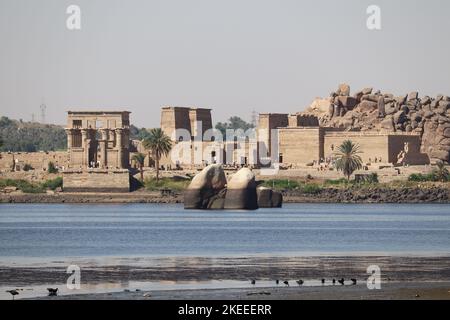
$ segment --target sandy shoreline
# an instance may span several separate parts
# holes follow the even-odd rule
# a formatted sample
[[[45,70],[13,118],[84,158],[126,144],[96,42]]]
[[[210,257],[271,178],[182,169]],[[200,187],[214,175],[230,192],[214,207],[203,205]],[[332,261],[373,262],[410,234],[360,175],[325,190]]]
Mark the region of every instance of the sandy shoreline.
[[[66,270],[68,263],[79,263],[82,274],[82,283],[92,286],[107,284],[111,288],[105,292],[85,292],[79,295],[61,296],[57,299],[136,299],[145,298],[144,293],[150,291],[153,298],[168,299],[327,299],[381,299],[396,298],[405,299],[414,298],[420,288],[422,297],[445,299],[450,298],[450,256],[429,257],[403,256],[318,256],[316,257],[226,257],[222,258],[196,257],[174,257],[147,259],[142,260],[134,259],[134,263],[107,263],[87,261],[60,261],[47,265],[0,265],[0,284],[1,288],[12,287],[54,286],[64,288],[68,277]],[[368,276],[366,268],[370,265],[378,265],[381,270],[381,279],[384,290],[368,291],[365,285]],[[182,290],[175,285],[182,282],[198,283],[199,289],[194,284],[194,290]],[[346,286],[332,285],[331,279],[347,278]],[[201,287],[202,283],[212,282],[218,281],[219,287],[207,289]],[[275,284],[276,279],[290,281],[290,288]],[[225,284],[231,281],[239,287],[220,287],[221,281]],[[300,278],[306,282],[301,288],[294,282]],[[358,279],[358,286],[352,286],[349,279],[354,278]],[[326,278],[326,286],[322,287],[319,282],[321,278]],[[250,279],[256,279],[257,286],[250,285]],[[34,298],[45,298],[45,288],[40,295]],[[145,283],[154,283],[158,285],[152,286]]]
[[[450,282],[431,283],[410,282],[412,283],[390,283],[382,286],[380,290],[368,290],[366,285],[344,286],[301,287],[297,286],[285,287],[248,288],[228,289],[208,289],[186,290],[172,290],[121,292],[90,294],[72,295],[37,298],[33,300],[219,300],[223,301],[230,300],[344,300],[450,300]]]

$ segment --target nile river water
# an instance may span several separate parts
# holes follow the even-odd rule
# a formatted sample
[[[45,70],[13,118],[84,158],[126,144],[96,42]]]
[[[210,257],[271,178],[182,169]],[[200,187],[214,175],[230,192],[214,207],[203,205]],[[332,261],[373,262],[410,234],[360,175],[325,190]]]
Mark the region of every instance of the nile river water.
[[[255,211],[185,211],[181,205],[135,204],[113,205],[31,204],[0,204],[0,261],[5,261],[16,257],[29,258],[64,257],[141,256],[187,256],[298,255],[352,253],[417,254],[450,254],[450,205],[428,204],[373,204],[350,205],[344,204],[285,204],[282,209],[262,209]]]

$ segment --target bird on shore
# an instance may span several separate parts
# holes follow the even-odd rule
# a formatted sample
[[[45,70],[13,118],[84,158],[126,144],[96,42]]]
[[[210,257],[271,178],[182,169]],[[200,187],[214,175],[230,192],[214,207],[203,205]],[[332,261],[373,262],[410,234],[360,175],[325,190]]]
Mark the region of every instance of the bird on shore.
[[[337,281],[342,285],[344,285],[344,278],[341,278],[341,279]]]
[[[252,279],[251,282],[252,285],[255,285],[256,284],[256,280],[254,279]]]
[[[8,290],[5,292],[9,292],[12,296],[14,301],[16,295],[20,294],[18,293],[20,292],[16,289],[17,290]]]
[[[323,277],[321,280],[322,285],[326,284],[325,283],[325,279]]]
[[[357,279],[352,278],[351,280],[353,285],[356,285],[357,283]]]
[[[335,285],[336,283],[336,279],[333,278],[332,280],[332,284]]]
[[[49,293],[48,295],[51,296],[57,296],[58,288],[47,288],[47,289]]]
[[[289,282],[287,281],[282,282],[288,287],[289,287]]]
[[[276,285],[279,285],[279,280],[277,280],[279,279],[275,280]]]
[[[299,286],[300,286],[304,284],[304,281],[300,279],[301,280],[296,281]]]

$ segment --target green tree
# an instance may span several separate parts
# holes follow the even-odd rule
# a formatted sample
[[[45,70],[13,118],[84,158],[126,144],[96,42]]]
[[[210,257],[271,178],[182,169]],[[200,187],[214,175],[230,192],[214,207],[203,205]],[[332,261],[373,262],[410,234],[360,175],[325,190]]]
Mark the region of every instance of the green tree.
[[[159,181],[159,162],[162,156],[168,154],[172,148],[172,142],[168,136],[159,128],[155,128],[150,130],[148,136],[142,140],[143,146],[145,148],[151,150],[153,156],[155,160],[156,176],[156,180]]]
[[[440,161],[436,163],[437,167],[433,170],[433,174],[438,181],[445,182],[449,180],[450,176],[448,169],[445,166],[444,162]]]
[[[0,147],[4,146],[3,145],[3,141],[1,135],[0,137]]]
[[[354,173],[353,172],[362,168],[362,158],[357,154],[361,153],[359,144],[354,144],[351,140],[346,140],[338,147],[338,151],[336,154],[336,161],[335,165],[337,170],[342,171],[347,178],[347,180],[350,180],[350,176]]]
[[[227,128],[228,129],[232,129],[234,130],[241,129],[245,131],[251,128],[254,128],[254,124],[248,123],[239,117],[235,116],[228,118],[228,122],[218,122],[215,127],[218,130],[225,136]]]
[[[58,170],[53,162],[49,162],[48,165],[48,173],[53,174],[55,174],[59,172],[59,170]]]
[[[133,155],[132,160],[133,160],[138,164],[140,172],[141,182],[145,181],[144,180],[144,174],[143,169],[146,155],[145,157],[145,155],[141,153],[136,153],[138,154]]]

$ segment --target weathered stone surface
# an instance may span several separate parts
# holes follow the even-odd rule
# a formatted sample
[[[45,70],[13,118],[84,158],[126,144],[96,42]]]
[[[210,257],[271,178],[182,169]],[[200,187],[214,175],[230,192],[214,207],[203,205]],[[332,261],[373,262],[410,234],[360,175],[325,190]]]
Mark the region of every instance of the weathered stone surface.
[[[385,98],[382,96],[381,95],[378,101],[378,116],[380,117],[384,117],[385,113]]]
[[[418,99],[418,92],[412,92],[408,94],[407,100],[409,101],[413,100]]]
[[[346,96],[339,96],[338,99],[341,105],[346,108],[350,110],[354,108],[357,105],[358,101],[354,97]]]
[[[334,106],[334,115],[335,117],[339,117],[340,115],[340,106],[336,104]]]
[[[388,116],[388,117],[381,121],[381,127],[386,130],[390,131],[394,131],[394,123],[392,117],[393,116]]]
[[[207,209],[211,200],[223,189],[227,183],[225,175],[222,166],[217,164],[213,164],[205,168],[198,174],[194,177],[184,194],[184,205],[185,209]]]
[[[372,93],[373,89],[374,88],[364,88],[362,91],[363,95],[368,95]]]
[[[338,89],[337,94],[340,96],[349,96],[350,94],[350,86],[347,84],[340,84]]]
[[[397,108],[395,103],[387,103],[389,104],[385,104],[385,114],[387,115],[391,115],[397,112],[398,110],[399,112],[398,108]]]
[[[449,108],[450,106],[450,101],[440,101],[439,104],[439,106],[445,108],[445,110]]]
[[[369,112],[373,111],[378,108],[378,103],[376,102],[371,101],[367,100],[363,100],[359,105],[358,107],[361,112]]]
[[[425,96],[421,101],[422,106],[423,105],[430,104],[431,102],[431,98],[429,96]]]
[[[260,187],[258,188],[257,189],[257,199],[258,207],[261,208],[266,208],[281,207],[282,205],[282,195],[280,192],[274,191],[272,189],[264,187]]]
[[[243,168],[233,175],[233,176],[228,183],[227,190],[224,207],[226,209],[240,209],[253,210],[258,208],[257,200],[256,187],[255,176],[251,170],[247,168]]]
[[[405,111],[401,110],[394,114],[393,119],[395,124],[403,124],[407,119]]]
[[[366,100],[378,103],[379,96],[374,94],[369,94],[371,95],[362,95],[364,96],[360,99],[366,101],[368,101]]]
[[[406,103],[407,98],[406,94],[405,96],[401,96],[395,97],[396,102],[400,105],[402,105]]]
[[[330,104],[328,110],[328,114],[330,118],[332,118],[334,114],[334,105],[332,104]]]

